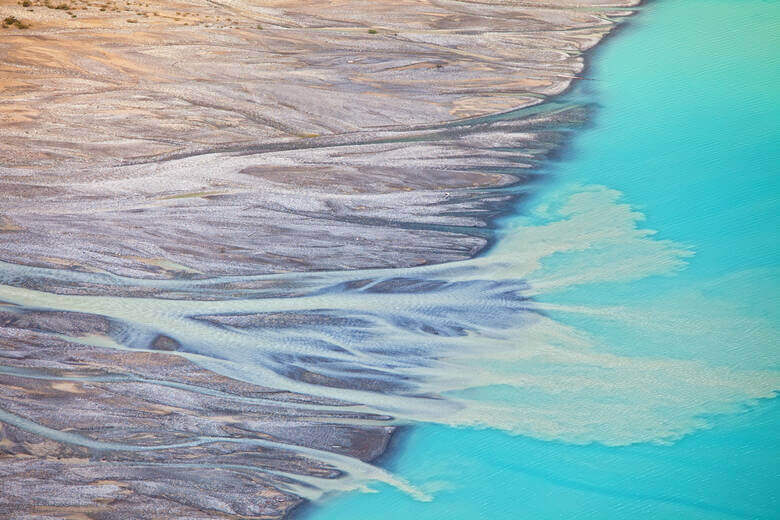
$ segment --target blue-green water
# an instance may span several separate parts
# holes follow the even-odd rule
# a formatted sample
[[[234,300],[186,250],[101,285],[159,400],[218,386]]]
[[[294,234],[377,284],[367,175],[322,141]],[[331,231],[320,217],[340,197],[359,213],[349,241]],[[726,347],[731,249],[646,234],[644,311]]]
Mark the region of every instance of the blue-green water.
[[[551,165],[536,198],[503,224],[509,232],[550,223],[550,209],[572,193],[606,190],[645,216],[641,227],[658,231],[654,238],[682,244],[693,252],[685,267],[639,277],[628,268],[625,275],[581,285],[569,283],[538,297],[550,306],[552,317],[594,338],[602,350],[623,356],[701,360],[709,365],[743,369],[778,369],[777,327],[780,322],[778,311],[778,151],[780,2],[755,0],[662,0],[648,4],[618,36],[600,47],[589,68],[590,79],[568,96],[571,100],[599,104],[592,126],[578,134],[567,157]],[[780,518],[780,406],[775,399],[744,403],[737,413],[707,417],[680,440],[611,446],[597,442],[583,445],[511,435],[490,429],[479,430],[432,425],[416,426],[402,435],[386,467],[435,496],[431,502],[419,502],[388,486],[375,486],[379,493],[336,497],[307,515],[311,520],[350,519],[534,519],[557,518],[627,519],[644,518]],[[586,272],[604,259],[595,251],[570,269]],[[572,258],[553,254],[546,264],[553,271],[561,271]]]
[[[283,472],[285,490],[324,504],[307,511],[314,519],[415,518],[429,519],[604,518],[770,518],[776,515],[780,452],[778,439],[780,368],[778,348],[777,181],[778,59],[778,3],[757,1],[660,0],[643,9],[626,30],[599,49],[586,80],[561,102],[598,105],[591,128],[579,129],[567,157],[547,164],[541,180],[529,188],[535,195],[501,223],[496,246],[476,259],[417,267],[158,280],[130,278],[106,272],[55,269],[0,263],[0,299],[16,314],[42,310],[97,314],[112,323],[107,333],[64,337],[70,341],[101,348],[144,350],[152,355],[177,355],[224,376],[267,387],[340,401],[295,406],[326,414],[333,424],[410,425],[383,462],[389,471],[337,452],[252,434],[228,441],[268,447],[339,468],[340,479]],[[67,430],[55,430],[9,410],[0,410],[2,421],[52,440],[103,450],[128,451],[128,444],[97,442]],[[160,333],[183,346],[170,354],[149,349]],[[296,326],[270,326],[243,317],[270,314]],[[185,442],[193,447],[228,440],[202,433]],[[51,373],[0,368],[18,377],[52,379]],[[317,374],[349,384],[323,385],[301,374]],[[131,451],[174,449],[174,445],[134,446]],[[268,467],[247,465],[240,470],[267,473]],[[371,487],[379,493],[336,494]],[[162,386],[180,388],[177,381],[155,381]],[[150,296],[126,298],[127,290]],[[189,385],[187,391],[214,394]]]

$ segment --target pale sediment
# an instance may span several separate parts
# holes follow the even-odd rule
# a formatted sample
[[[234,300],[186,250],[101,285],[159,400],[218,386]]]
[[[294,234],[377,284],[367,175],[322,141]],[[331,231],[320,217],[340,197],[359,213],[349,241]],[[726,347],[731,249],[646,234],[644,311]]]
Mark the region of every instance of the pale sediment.
[[[517,183],[561,140],[561,131],[584,118],[579,107],[547,108],[542,103],[565,90],[583,70],[583,54],[607,34],[634,1],[594,2],[365,2],[313,3],[299,1],[149,4],[73,2],[73,16],[35,1],[28,8],[3,0],[0,13],[31,23],[30,29],[5,28],[0,46],[0,260],[17,264],[160,279],[313,270],[411,266],[469,258],[486,245],[488,224],[517,193],[491,189]],[[164,352],[185,348],[174,338],[156,337],[145,346],[155,353],[110,350],[81,344],[71,338],[110,334],[111,323],[98,316],[11,308],[0,315],[0,409],[50,430],[75,432],[96,442],[144,446],[169,445],[204,437],[234,440],[150,450],[96,449],[6,422],[0,442],[0,511],[14,518],[160,518],[279,518],[305,496],[294,476],[338,480],[338,471],[320,460],[284,448],[288,444],[368,461],[382,452],[392,429],[383,419],[350,411],[336,420],[332,403],[230,380]],[[40,278],[20,280],[24,286],[57,293],[176,297],[157,286],[115,284],[108,275],[104,284]],[[540,109],[506,120],[491,115],[535,105]],[[214,315],[217,326],[241,326]],[[241,294],[240,278],[229,289]],[[304,407],[327,403],[325,411]],[[263,446],[242,439],[270,441]]]

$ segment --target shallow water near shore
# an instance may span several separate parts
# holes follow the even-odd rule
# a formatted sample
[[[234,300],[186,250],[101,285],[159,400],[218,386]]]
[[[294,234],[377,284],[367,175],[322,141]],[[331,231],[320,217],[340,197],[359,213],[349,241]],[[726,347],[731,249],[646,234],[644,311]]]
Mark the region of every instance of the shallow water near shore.
[[[693,253],[680,264],[644,277],[635,264],[615,262],[626,242],[580,255],[555,254],[543,265],[560,280],[570,275],[569,283],[549,286],[534,297],[556,321],[574,328],[593,342],[598,350],[630,358],[696,360],[731,369],[777,370],[778,285],[777,137],[776,122],[780,116],[777,27],[780,22],[780,3],[763,1],[665,0],[649,3],[619,34],[595,53],[586,80],[567,96],[569,101],[598,104],[592,127],[578,133],[567,155],[549,166],[537,196],[502,223],[506,235],[555,222],[555,209],[575,193],[607,191],[642,215],[639,227],[658,231],[653,240],[669,240]],[[514,436],[496,430],[456,428],[438,425],[416,426],[405,432],[385,464],[389,469],[435,495],[431,502],[423,503],[381,486],[378,494],[355,494],[334,499],[305,516],[314,520],[357,518],[534,518],[778,518],[778,492],[780,407],[775,399],[747,400],[731,414],[699,414],[700,423],[679,438],[612,446],[598,435],[583,443],[539,440],[530,435]],[[519,406],[542,396],[514,393],[503,397]],[[613,268],[613,280],[592,276],[594,264]],[[507,253],[502,239],[485,256]],[[512,241],[512,247],[523,248],[523,241]],[[577,395],[577,388],[562,389]]]

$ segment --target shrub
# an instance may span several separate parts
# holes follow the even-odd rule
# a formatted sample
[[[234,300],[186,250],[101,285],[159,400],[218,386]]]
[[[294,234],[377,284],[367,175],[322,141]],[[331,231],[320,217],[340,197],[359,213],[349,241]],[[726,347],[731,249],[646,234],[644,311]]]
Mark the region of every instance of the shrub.
[[[13,25],[14,26],[19,29],[25,29],[29,28],[29,24],[25,24],[20,20],[12,16],[10,16],[3,19],[2,24],[2,28],[7,28]]]

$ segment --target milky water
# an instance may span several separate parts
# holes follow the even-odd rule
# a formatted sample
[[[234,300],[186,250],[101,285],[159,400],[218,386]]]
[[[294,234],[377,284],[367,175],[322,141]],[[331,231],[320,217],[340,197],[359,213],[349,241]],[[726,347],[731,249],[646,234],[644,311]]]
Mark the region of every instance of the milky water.
[[[592,127],[578,134],[568,155],[550,166],[540,195],[504,222],[507,235],[545,225],[549,243],[557,243],[556,210],[575,193],[595,193],[630,206],[644,218],[636,225],[658,231],[638,241],[618,238],[613,249],[596,248],[576,255],[556,253],[544,259],[545,267],[559,278],[566,271],[569,282],[562,290],[549,283],[534,300],[547,304],[548,316],[585,339],[587,352],[608,353],[632,360],[694,360],[719,369],[777,370],[778,286],[778,120],[780,3],[772,1],[665,0],[649,3],[629,26],[595,53],[588,78],[568,97],[570,101],[599,104]],[[570,402],[581,407],[562,412],[589,415],[598,430],[623,418],[598,413],[599,405],[631,395],[635,399],[621,430],[636,440],[641,430],[654,440],[615,447],[603,431],[589,437],[594,443],[579,445],[572,439],[549,441],[537,432],[515,437],[500,432],[429,425],[406,431],[385,466],[436,495],[431,503],[415,502],[385,487],[376,495],[353,495],[332,501],[306,518],[321,520],[354,518],[485,519],[593,518],[598,519],[670,518],[779,518],[780,410],[776,400],[743,400],[735,414],[711,414],[693,403],[686,403],[687,419],[666,409],[652,420],[690,429],[680,440],[663,439],[633,414],[644,415],[647,400],[658,396],[659,377],[603,370],[597,380],[624,379],[625,386],[617,395],[589,394],[594,402],[582,402],[583,383],[565,385],[560,402],[530,390],[493,390],[521,409],[533,403],[545,406],[552,417]],[[680,372],[678,390],[681,400],[699,394],[693,377]],[[672,240],[662,251],[641,251],[650,240]],[[607,218],[588,232],[605,233],[617,219]],[[592,274],[600,269],[614,274],[615,284]],[[542,362],[535,373],[550,378],[550,366]],[[644,269],[628,259],[637,255],[649,260]],[[655,264],[666,276],[646,276]],[[668,255],[675,248],[683,248],[694,255]]]
[[[775,121],[777,3],[668,0],[652,4],[596,57],[589,80],[566,101],[599,105],[593,127],[581,132],[570,155],[550,166],[534,197],[503,222],[495,247],[478,258],[439,266],[192,280],[140,280],[107,274],[50,270],[4,264],[0,267],[0,300],[16,307],[96,313],[111,319],[111,334],[68,339],[109,348],[145,350],[160,332],[184,346],[176,354],[219,373],[260,385],[356,403],[351,409],[391,416],[396,424],[407,426],[382,468],[320,450],[256,439],[340,467],[347,475],[337,480],[290,475],[292,490],[314,500],[325,497],[325,506],[307,512],[314,518],[503,518],[772,517],[776,511],[778,406],[773,398],[780,382],[774,337],[777,329]],[[49,285],[83,283],[119,288],[144,287],[177,295],[175,299],[59,295],[28,289],[43,280]],[[0,420],[60,441],[89,447],[91,440],[46,428],[2,411]],[[241,316],[270,314],[300,319],[294,329],[241,324]],[[314,384],[300,373],[315,373],[344,385]],[[336,490],[380,490],[331,498]],[[238,296],[226,287],[234,282],[248,288]],[[128,444],[102,445],[95,449],[129,449]],[[225,439],[201,437],[189,442],[203,444]]]

